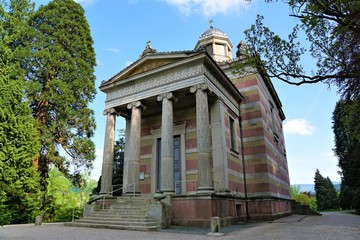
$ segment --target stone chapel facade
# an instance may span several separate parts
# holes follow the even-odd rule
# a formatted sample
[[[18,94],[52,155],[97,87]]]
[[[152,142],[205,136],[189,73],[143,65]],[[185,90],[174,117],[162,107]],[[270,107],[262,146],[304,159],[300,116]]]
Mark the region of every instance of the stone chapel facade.
[[[235,59],[232,58],[232,45],[225,33],[211,25],[199,38],[194,50],[188,51],[158,52],[148,44],[139,59],[107,81],[103,81],[100,88],[106,95],[105,109],[106,121],[106,129],[103,160],[101,193],[111,192],[113,151],[115,131],[115,117],[120,116],[126,119],[125,153],[123,186],[127,193],[145,196],[161,191],[167,196],[166,203],[169,209],[169,217],[173,225],[208,226],[210,217],[217,216],[226,224],[249,217],[253,219],[273,219],[291,213],[288,170],[282,123],[285,118],[279,98],[269,78],[256,72],[243,77],[233,74],[233,65],[247,57],[246,46],[243,41],[239,43]]]

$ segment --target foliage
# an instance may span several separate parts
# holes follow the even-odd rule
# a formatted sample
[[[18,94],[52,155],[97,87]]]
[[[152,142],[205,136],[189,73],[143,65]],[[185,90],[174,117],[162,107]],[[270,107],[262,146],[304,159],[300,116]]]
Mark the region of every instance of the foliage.
[[[303,205],[310,205],[310,199],[308,195],[303,193],[300,193],[296,195],[293,199],[297,202],[298,202]]]
[[[326,210],[337,209],[339,208],[339,202],[336,191],[331,181],[328,177],[324,178],[320,173],[318,169],[317,169],[315,173],[315,189],[316,193],[317,209],[320,211]]]
[[[86,175],[82,175],[82,184],[78,186],[73,185],[71,181],[61,172],[55,167],[50,169],[49,174],[47,192],[47,198],[46,211],[44,215],[44,221],[71,221],[73,212],[74,211],[76,219],[81,216],[84,205],[89,200],[91,191],[96,187],[96,183],[94,180],[90,180]]]
[[[290,188],[290,194],[292,199],[295,199],[296,196],[300,194],[300,185],[291,185]]]
[[[122,185],[123,183],[123,171],[124,167],[125,141],[125,135],[124,130],[120,130],[119,132],[119,136],[118,140],[115,141],[114,150],[113,172],[112,180],[112,184],[115,185]],[[120,192],[117,194],[113,194],[116,195],[120,194]]]
[[[311,209],[316,211],[318,209],[317,204],[316,198],[314,197],[310,197],[309,200],[309,204]]]
[[[309,205],[311,209],[315,210],[317,209],[316,198],[312,196],[311,195],[310,193],[302,192],[300,192],[300,185],[291,185],[290,188],[291,198],[302,205]]]
[[[332,1],[326,0],[315,1],[311,0],[302,0],[298,1],[290,0],[284,2],[289,5],[291,12],[290,16],[299,20],[299,24],[294,27],[292,32],[288,35],[288,39],[283,39],[277,35],[264,25],[262,16],[258,16],[255,24],[245,31],[246,41],[248,44],[248,54],[252,57],[240,64],[239,69],[243,68],[245,64],[250,64],[261,70],[265,68],[270,77],[275,77],[290,84],[299,85],[307,83],[315,83],[323,81],[329,84],[335,84],[345,99],[352,99],[358,95],[360,90],[360,2],[351,0]],[[316,68],[309,74],[306,73],[301,63],[307,51],[317,61]],[[310,45],[306,48],[307,43],[299,43],[298,36],[300,30],[303,30]],[[267,0],[268,3],[273,1]]]
[[[70,164],[74,164],[76,176],[80,172],[81,168],[90,169],[95,158],[95,148],[91,138],[94,134],[95,126],[94,111],[88,108],[88,103],[93,100],[96,92],[94,84],[95,78],[94,74],[95,56],[89,26],[84,16],[84,11],[80,5],[71,0],[52,0],[46,6],[41,6],[31,17],[29,21],[30,29],[26,43],[31,49],[31,55],[25,56],[21,66],[26,70],[27,90],[27,96],[31,103],[33,115],[39,124],[39,131],[41,135],[41,148],[39,162],[39,169],[42,180],[42,188],[46,188],[48,173],[50,164],[54,164],[61,171],[67,174]],[[64,150],[71,158],[71,162],[60,154],[60,150]]]
[[[37,159],[40,147],[40,137],[37,131],[36,123],[31,116],[31,110],[28,105],[24,96],[22,87],[24,84],[24,73],[19,66],[19,62],[15,60],[25,49],[21,46],[20,41],[23,37],[26,31],[26,19],[32,8],[28,1],[10,1],[8,5],[0,3],[0,107],[0,213],[0,225],[14,223],[24,223],[33,222],[39,211],[41,203],[40,198],[41,194],[39,186],[39,176],[36,170],[35,164]]]
[[[360,213],[360,189],[358,189],[355,194],[352,202],[355,210],[356,210],[357,213]]]
[[[341,170],[341,183],[340,204],[343,209],[351,209],[354,196],[357,189],[360,189],[360,126],[359,122],[360,112],[360,97],[359,97],[351,101],[344,101],[342,100],[338,102],[333,113],[333,130],[335,137],[335,147],[334,151],[338,159],[338,165]]]
[[[125,146],[125,134],[123,129],[119,130],[119,136],[118,140],[115,141],[114,149],[113,168],[112,181],[112,185],[122,185],[123,183],[123,172],[124,166]],[[94,189],[94,194],[98,194],[101,190],[101,175],[97,183],[97,187],[98,188]],[[119,191],[114,193],[115,197],[117,195],[121,195],[122,191]]]

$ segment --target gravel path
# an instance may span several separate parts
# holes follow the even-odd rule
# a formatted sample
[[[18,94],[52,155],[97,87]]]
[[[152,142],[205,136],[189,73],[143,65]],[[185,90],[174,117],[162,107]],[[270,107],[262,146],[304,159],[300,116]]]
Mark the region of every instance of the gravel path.
[[[66,227],[61,224],[44,224],[40,226],[35,226],[32,224],[7,226],[0,228],[0,240],[84,240],[109,240],[113,239],[120,240],[127,239],[136,240],[141,239],[168,240],[172,239],[177,240],[182,239],[187,240],[208,239],[206,240],[217,239],[272,240],[279,240],[283,239],[290,240],[312,239],[319,240],[339,240],[360,239],[360,216],[356,215],[338,212],[323,213],[323,216],[303,216],[295,215],[280,219],[270,223],[266,222],[260,223],[249,223],[226,227],[221,230],[226,234],[222,237],[206,236],[210,229],[176,227],[164,230],[148,232],[86,228]]]

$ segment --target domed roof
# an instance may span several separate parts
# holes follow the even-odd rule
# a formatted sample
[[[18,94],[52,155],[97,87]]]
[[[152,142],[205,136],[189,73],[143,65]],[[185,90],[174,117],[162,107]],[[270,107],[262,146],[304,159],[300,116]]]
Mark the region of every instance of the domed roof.
[[[214,35],[227,37],[227,36],[224,32],[217,28],[214,28],[212,24],[213,24],[213,22],[211,19],[210,24],[210,29],[207,30],[200,35],[199,39],[202,39],[207,37],[210,36]]]

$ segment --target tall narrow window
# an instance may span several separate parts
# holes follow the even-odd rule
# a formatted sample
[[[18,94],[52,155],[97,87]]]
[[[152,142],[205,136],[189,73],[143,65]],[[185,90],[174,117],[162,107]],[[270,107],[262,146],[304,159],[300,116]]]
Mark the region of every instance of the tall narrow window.
[[[230,128],[230,137],[231,149],[235,151],[236,151],[236,132],[235,123],[234,118],[233,120],[230,116],[229,118]]]

